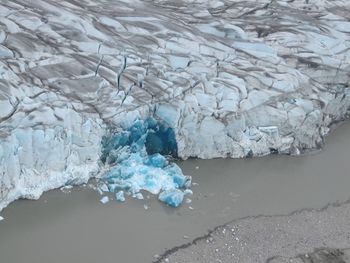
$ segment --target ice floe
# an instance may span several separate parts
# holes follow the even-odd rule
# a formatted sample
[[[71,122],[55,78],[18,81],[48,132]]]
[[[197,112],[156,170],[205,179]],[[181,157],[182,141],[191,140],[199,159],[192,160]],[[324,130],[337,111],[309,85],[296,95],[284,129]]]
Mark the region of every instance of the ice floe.
[[[124,191],[121,190],[117,192],[116,195],[116,200],[122,202],[126,201],[125,200]]]
[[[107,196],[105,196],[101,198],[100,201],[102,204],[105,204],[109,202],[109,197]]]

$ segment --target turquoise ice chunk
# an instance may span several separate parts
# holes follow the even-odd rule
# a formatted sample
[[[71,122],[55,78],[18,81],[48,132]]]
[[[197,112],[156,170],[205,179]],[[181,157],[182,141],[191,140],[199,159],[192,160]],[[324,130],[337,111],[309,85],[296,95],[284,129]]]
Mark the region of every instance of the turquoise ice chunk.
[[[151,166],[160,168],[164,168],[167,164],[168,166],[168,162],[165,157],[158,153],[152,155],[146,160],[145,164]]]
[[[118,191],[116,194],[116,200],[120,202],[124,202],[125,200],[124,191]]]
[[[184,194],[181,190],[177,189],[173,189],[175,190],[170,190],[162,192],[159,196],[159,200],[163,202],[172,207],[177,207],[183,202]]]

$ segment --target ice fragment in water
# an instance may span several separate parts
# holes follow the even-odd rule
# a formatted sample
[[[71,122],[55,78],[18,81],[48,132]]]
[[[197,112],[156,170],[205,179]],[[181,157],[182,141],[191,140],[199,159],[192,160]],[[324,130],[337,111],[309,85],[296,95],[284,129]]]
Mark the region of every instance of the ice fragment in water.
[[[109,203],[109,197],[108,196],[104,196],[100,201],[101,203],[106,204],[108,201]]]
[[[1,215],[0,217],[0,221],[4,220],[4,219]]]
[[[174,190],[170,190],[162,192],[159,196],[159,200],[163,202],[172,207],[178,207],[182,202],[184,197],[184,193],[181,190],[177,189],[172,189]]]
[[[107,185],[105,184],[103,184],[99,186],[99,189],[103,192],[109,192],[109,189]]]
[[[193,194],[192,190],[188,189],[187,188],[184,192],[184,195],[193,195]]]
[[[116,193],[116,200],[122,202],[126,201],[125,200],[124,192],[122,191],[120,191]]]
[[[143,193],[137,193],[133,196],[136,198],[140,200],[143,200],[144,198],[142,194]]]

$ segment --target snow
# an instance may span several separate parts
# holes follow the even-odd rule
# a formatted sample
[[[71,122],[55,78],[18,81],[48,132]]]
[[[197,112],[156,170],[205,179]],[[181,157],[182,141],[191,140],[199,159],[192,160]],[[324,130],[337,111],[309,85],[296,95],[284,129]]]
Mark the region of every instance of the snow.
[[[143,200],[144,199],[144,195],[143,197],[142,193],[136,193],[133,197],[137,198],[135,199]]]
[[[184,191],[184,195],[193,195],[193,191],[189,189],[187,189]]]

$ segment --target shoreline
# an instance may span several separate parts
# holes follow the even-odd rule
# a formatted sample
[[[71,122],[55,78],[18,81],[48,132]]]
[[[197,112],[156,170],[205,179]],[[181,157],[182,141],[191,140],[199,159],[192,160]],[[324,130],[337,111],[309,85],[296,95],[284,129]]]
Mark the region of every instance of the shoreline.
[[[289,214],[265,216],[265,215],[250,216],[233,220],[208,231],[208,233],[180,246],[172,248],[163,253],[154,263],[169,262],[175,262],[179,263],[186,262],[200,262],[204,263],[209,262],[264,262],[268,263],[297,262],[334,262],[332,261],[309,261],[319,253],[331,254],[325,260],[333,259],[342,262],[350,262],[350,258],[340,253],[337,257],[332,258],[334,251],[346,251],[347,255],[350,256],[350,242],[349,238],[350,230],[350,199],[344,202],[329,204],[320,209],[316,209],[308,208],[294,211]],[[311,229],[317,224],[321,225],[325,225],[331,228],[331,223],[338,228],[335,230],[324,228],[324,232],[320,236],[325,237],[330,236],[329,241],[325,238],[315,241],[317,234],[321,233],[314,230],[302,232],[302,230]],[[243,242],[248,253],[255,256],[243,255],[239,251],[242,247],[237,248],[237,241]],[[311,243],[304,247],[302,246],[296,247],[300,240]],[[266,251],[269,247],[273,247],[270,251],[263,256],[255,251]],[[254,240],[255,246],[261,241],[261,246],[252,247],[246,244]],[[292,232],[296,235],[285,241]],[[219,248],[227,251],[221,254],[218,250]],[[227,238],[226,232],[232,236]],[[277,242],[280,247],[276,249]],[[343,230],[343,235],[338,234]],[[304,241],[309,238],[312,241]],[[318,225],[317,230],[321,229]],[[270,239],[273,236],[275,240]],[[342,226],[339,222],[343,222]],[[229,245],[231,249],[227,249]]]

